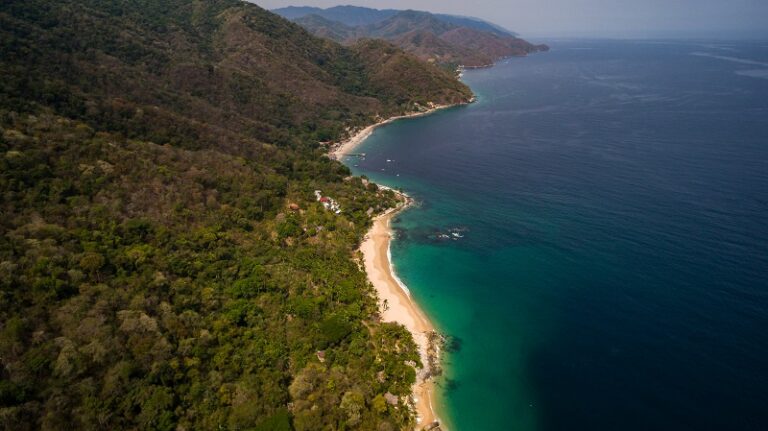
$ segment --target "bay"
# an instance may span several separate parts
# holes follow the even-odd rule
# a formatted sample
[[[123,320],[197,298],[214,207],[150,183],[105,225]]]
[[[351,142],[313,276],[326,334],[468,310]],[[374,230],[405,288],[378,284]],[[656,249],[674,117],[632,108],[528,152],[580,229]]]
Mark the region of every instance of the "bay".
[[[419,205],[398,217],[392,255],[396,271],[425,311],[450,341],[438,389],[444,420],[450,430],[697,429],[768,430],[768,179],[768,42],[552,40],[550,53],[507,60],[490,69],[467,71],[463,79],[478,96],[478,103],[380,127],[359,149],[366,157],[345,159],[355,173],[414,195]]]

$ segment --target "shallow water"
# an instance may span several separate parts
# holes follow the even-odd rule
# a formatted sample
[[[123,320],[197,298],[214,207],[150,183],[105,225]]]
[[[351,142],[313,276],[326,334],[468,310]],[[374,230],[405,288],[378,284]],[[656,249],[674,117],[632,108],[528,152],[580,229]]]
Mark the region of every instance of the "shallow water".
[[[392,253],[397,272],[435,324],[453,340],[439,388],[446,422],[451,430],[695,429],[768,430],[768,142],[768,49],[764,43],[590,41],[554,40],[552,52],[507,61],[491,69],[467,71],[464,78],[480,98],[475,104],[381,127],[360,148],[367,158],[345,160],[354,172],[412,193],[421,205],[400,215]]]

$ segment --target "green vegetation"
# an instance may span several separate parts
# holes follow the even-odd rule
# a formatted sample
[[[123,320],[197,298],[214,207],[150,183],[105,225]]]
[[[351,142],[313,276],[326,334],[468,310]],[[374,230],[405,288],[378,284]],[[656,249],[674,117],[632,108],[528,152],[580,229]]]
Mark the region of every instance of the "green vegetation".
[[[354,252],[370,223],[369,214],[395,205],[395,196],[350,177],[347,168],[327,158],[317,141],[338,138],[345,130],[426,102],[448,103],[466,100],[470,92],[446,73],[392,48],[376,44],[347,48],[310,36],[304,30],[253,5],[236,1],[154,0],[29,0],[4,2],[0,6],[0,240],[0,419],[2,429],[149,429],[172,430],[223,429],[258,430],[403,429],[414,423],[407,406],[382,404],[383,394],[408,395],[416,371],[405,363],[419,360],[414,341],[402,327],[379,323],[375,298]],[[385,51],[418,79],[377,70],[376,54]],[[338,201],[344,211],[339,216],[323,209],[312,193],[318,188]]]
[[[511,56],[521,56],[550,49],[545,45],[534,45],[495,25],[476,19],[417,11],[378,10],[358,7],[343,6],[328,9],[308,8],[290,8],[276,9],[275,12],[290,18],[313,34],[341,43],[352,44],[363,38],[383,39],[422,59],[455,69],[459,65],[477,67],[492,64],[500,58]]]

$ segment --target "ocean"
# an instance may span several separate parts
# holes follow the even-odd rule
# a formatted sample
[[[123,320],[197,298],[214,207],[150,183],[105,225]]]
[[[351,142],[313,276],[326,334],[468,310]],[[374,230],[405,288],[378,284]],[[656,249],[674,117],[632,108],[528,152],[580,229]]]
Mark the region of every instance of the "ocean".
[[[768,430],[768,42],[551,40],[552,52],[505,60],[493,68],[467,71],[463,79],[479,97],[477,103],[381,127],[357,150],[367,155],[344,160],[354,173],[409,192],[419,204],[398,216],[391,254],[396,271],[419,304],[448,339],[444,374],[437,382],[442,417],[449,430]]]

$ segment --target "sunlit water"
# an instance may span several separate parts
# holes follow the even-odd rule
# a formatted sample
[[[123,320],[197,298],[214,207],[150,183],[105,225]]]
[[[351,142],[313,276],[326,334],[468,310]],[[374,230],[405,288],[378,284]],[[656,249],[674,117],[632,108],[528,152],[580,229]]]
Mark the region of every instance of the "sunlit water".
[[[436,325],[453,340],[439,392],[450,430],[652,430],[673,429],[768,430],[768,43],[672,43],[555,40],[552,52],[507,61],[491,69],[466,72],[464,79],[480,97],[476,104],[382,127],[359,149],[368,157],[345,160],[355,172],[410,192],[421,205],[400,215],[392,252],[397,271]]]

